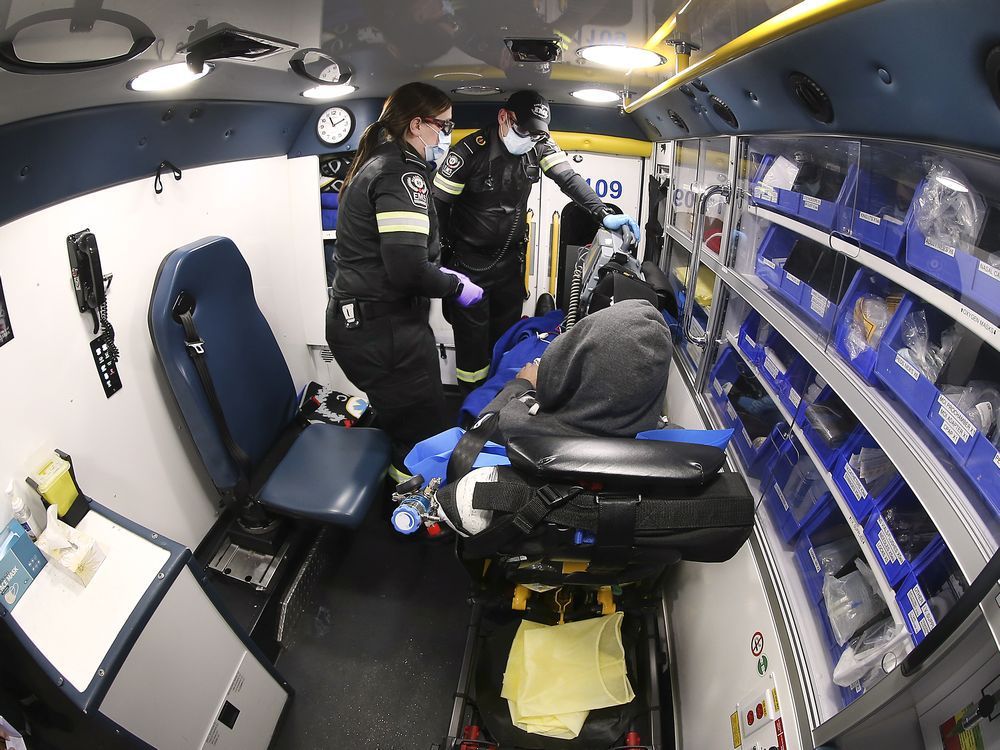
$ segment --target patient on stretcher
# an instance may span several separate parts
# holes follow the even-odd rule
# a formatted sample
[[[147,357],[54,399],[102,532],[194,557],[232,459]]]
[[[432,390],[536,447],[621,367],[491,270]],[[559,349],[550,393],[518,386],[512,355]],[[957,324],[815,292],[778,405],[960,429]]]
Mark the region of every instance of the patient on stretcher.
[[[668,328],[659,312],[648,301],[625,300],[588,316],[553,342],[537,363],[526,365],[483,410],[480,415],[499,411],[499,441],[504,442],[514,436],[581,436],[634,437],[637,433],[663,427],[662,413],[673,346]]]

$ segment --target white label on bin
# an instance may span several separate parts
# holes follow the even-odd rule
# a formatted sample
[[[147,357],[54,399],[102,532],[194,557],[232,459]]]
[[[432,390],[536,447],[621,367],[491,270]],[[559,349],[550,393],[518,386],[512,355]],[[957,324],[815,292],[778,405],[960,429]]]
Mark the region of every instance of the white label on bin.
[[[915,609],[919,610],[926,601],[922,591],[919,585],[912,588],[908,593],[908,598]]]
[[[713,387],[719,397],[723,397],[724,391],[722,386],[718,379],[713,379]]]
[[[968,439],[962,432],[960,427],[954,422],[945,417],[945,421],[941,425],[940,430],[949,440],[953,445],[957,445],[960,441],[964,442]]]
[[[920,625],[918,621],[918,611],[912,610],[907,613],[911,628],[912,632],[920,632]]]
[[[744,334],[744,341],[747,346],[752,349],[756,348],[756,343],[748,334]]]
[[[726,407],[727,412],[731,419],[735,420],[737,417],[735,410],[730,402],[727,402]]]
[[[993,461],[994,465],[999,469],[1000,469],[1000,452],[997,452],[994,456]]]
[[[851,466],[845,463],[844,478],[855,497],[859,501],[865,498],[868,493],[866,488]]]
[[[899,226],[901,226],[905,223],[904,219],[898,218],[894,216],[890,215],[886,215],[881,218],[884,220],[890,222]]]
[[[801,285],[801,280],[797,277],[791,274],[786,271],[785,275],[788,280],[795,285]]]
[[[762,264],[767,267],[773,270],[776,269],[776,264],[770,260],[761,256],[759,259]]]
[[[971,421],[943,394],[938,396],[937,401],[940,407],[939,414],[945,422],[945,427],[951,422],[951,429],[959,435],[962,440],[968,440],[975,432],[975,428]]]
[[[813,289],[811,293],[810,305],[811,309],[819,315],[825,315],[830,304],[829,300]]]
[[[904,563],[905,559],[893,535],[883,517],[879,514],[878,519],[879,534],[878,535],[878,548],[883,561],[887,564],[895,563],[900,564]]]
[[[768,185],[759,182],[754,188],[754,196],[770,202],[775,203],[778,201],[778,194],[776,189]]]
[[[954,258],[956,251],[954,247],[944,245],[932,239],[926,239],[925,242],[926,246],[936,251]]]
[[[919,371],[901,354],[897,353],[895,359],[895,363],[909,375],[912,379],[917,380],[919,379]]]
[[[863,211],[859,211],[859,218],[876,226],[879,226],[881,222],[881,218],[880,217]]]
[[[1000,335],[1000,328],[994,325],[977,313],[964,306],[960,308],[961,313],[972,321],[977,325],[982,327],[988,331],[991,335],[996,336]]]
[[[803,207],[814,211],[818,211],[821,205],[822,201],[818,198],[810,196],[802,196],[802,201]]]
[[[749,435],[749,434],[744,426],[742,429],[742,434],[747,444],[753,449],[753,441]],[[734,417],[735,419],[735,414]]]
[[[993,278],[994,279],[1000,281],[1000,268],[991,265],[983,261],[979,261],[978,266],[978,271]]]
[[[785,511],[789,511],[789,506],[787,500],[784,495],[780,487],[776,482],[773,486],[775,493],[780,501]]]
[[[789,400],[793,405],[796,409],[800,406],[801,398],[798,392],[794,388],[790,388],[788,395]]]
[[[817,573],[821,573],[821,567],[815,552],[811,546],[809,549],[809,554],[814,566]]]
[[[773,378],[777,378],[779,374],[785,372],[780,369],[774,359],[767,355],[764,360],[764,366],[766,370]]]

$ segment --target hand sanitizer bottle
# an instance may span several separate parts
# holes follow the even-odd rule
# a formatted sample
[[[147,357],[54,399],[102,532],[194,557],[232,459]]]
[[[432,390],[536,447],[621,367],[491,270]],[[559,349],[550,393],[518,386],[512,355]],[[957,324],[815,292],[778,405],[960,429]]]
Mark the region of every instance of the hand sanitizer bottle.
[[[10,502],[13,516],[21,525],[25,529],[32,540],[36,540],[41,532],[41,528],[33,516],[30,509],[26,505],[23,499],[14,492],[13,480],[8,482],[5,492]]]

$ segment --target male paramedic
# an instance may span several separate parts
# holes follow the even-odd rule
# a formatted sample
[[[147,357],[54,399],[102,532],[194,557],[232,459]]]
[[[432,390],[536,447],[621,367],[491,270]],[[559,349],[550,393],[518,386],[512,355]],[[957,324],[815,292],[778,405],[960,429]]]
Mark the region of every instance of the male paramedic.
[[[445,263],[465,274],[485,291],[482,301],[465,309],[446,301],[446,313],[454,329],[458,384],[468,393],[487,379],[494,342],[520,318],[525,295],[523,265],[526,252],[526,212],[529,193],[543,173],[555,181],[564,194],[592,214],[596,222],[613,231],[627,223],[638,240],[640,229],[632,217],[615,214],[571,166],[568,157],[549,137],[550,109],[547,101],[534,91],[515,91],[499,111],[497,124],[472,133],[454,145],[434,178],[433,187]]]

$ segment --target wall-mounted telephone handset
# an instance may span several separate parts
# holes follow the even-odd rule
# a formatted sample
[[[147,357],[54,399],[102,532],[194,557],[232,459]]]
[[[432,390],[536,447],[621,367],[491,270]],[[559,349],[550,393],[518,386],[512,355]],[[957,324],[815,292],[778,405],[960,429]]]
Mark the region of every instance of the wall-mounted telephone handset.
[[[107,295],[113,275],[103,273],[96,237],[88,228],[67,237],[67,248],[71,270],[72,282],[80,312],[89,312],[93,318],[95,339],[91,341],[92,352],[107,395],[111,395],[122,387],[117,368],[119,352],[115,342],[115,335],[113,327],[108,319]]]

